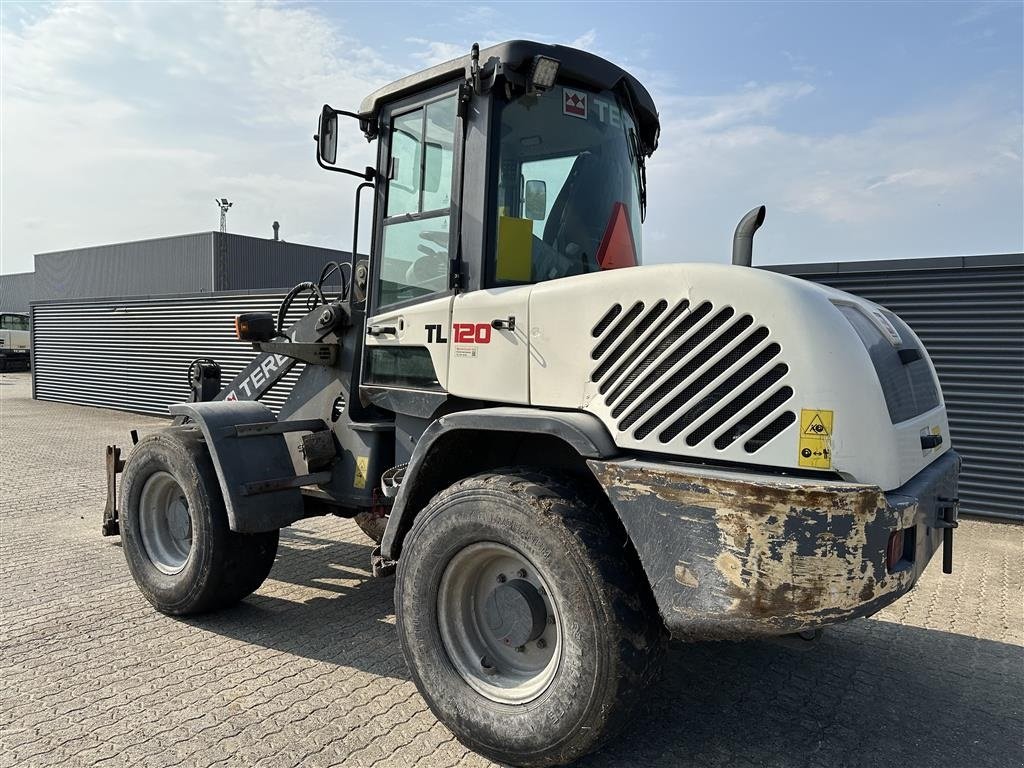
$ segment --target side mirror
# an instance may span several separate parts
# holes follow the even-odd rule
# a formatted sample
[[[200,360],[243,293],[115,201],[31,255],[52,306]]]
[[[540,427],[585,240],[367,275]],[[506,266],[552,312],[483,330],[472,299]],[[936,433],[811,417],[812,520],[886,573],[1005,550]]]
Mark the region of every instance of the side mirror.
[[[542,180],[527,180],[525,183],[524,200],[524,212],[525,218],[536,221],[544,220],[547,212],[546,193],[546,182]]]
[[[325,104],[320,117],[318,136],[318,151],[321,159],[328,164],[336,163],[338,126],[337,112]]]

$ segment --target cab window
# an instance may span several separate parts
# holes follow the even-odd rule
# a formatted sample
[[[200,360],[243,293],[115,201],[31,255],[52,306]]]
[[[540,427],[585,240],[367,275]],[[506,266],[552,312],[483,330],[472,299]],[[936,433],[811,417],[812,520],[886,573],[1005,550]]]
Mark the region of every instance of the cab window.
[[[446,290],[448,286],[448,259],[456,109],[456,98],[454,94],[392,118],[391,122],[389,176],[378,285],[378,309]]]
[[[640,242],[642,163],[636,129],[627,104],[617,93],[556,86],[547,92],[522,94],[501,106],[498,143],[494,254],[489,269],[489,285],[538,282],[601,270],[639,265]]]

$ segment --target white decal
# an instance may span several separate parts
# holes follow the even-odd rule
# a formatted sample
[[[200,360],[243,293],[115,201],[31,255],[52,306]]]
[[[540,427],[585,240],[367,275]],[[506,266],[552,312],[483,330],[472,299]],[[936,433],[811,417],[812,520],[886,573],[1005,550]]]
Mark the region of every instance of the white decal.
[[[290,359],[284,355],[270,355],[257,368],[238,384],[247,399],[252,399],[255,393],[268,381],[272,378],[273,374]],[[236,391],[232,390],[225,396],[224,401],[237,401],[239,397]]]
[[[602,99],[595,98],[593,99],[599,122],[608,123],[615,127],[622,127],[622,114],[619,107]]]

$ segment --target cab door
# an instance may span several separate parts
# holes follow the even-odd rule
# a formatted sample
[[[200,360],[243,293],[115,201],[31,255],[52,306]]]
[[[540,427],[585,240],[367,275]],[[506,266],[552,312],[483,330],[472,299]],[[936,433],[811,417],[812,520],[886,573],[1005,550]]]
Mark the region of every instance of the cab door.
[[[383,115],[381,169],[386,181],[383,197],[378,199],[379,218],[372,261],[372,285],[365,340],[365,357],[362,373],[363,388],[411,391],[410,398],[416,399],[415,390],[445,393],[448,381],[448,359],[453,293],[449,274],[458,223],[453,213],[462,154],[456,87],[448,85],[390,108]]]

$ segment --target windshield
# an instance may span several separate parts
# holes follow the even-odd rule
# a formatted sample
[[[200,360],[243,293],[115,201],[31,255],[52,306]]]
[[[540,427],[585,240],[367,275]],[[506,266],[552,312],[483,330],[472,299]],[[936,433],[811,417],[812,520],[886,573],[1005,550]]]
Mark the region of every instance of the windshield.
[[[499,141],[496,243],[492,275],[495,283],[537,282],[583,273],[640,264],[641,170],[634,121],[618,94],[558,86],[548,91],[521,95],[505,105],[501,112]]]

